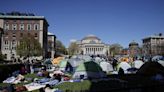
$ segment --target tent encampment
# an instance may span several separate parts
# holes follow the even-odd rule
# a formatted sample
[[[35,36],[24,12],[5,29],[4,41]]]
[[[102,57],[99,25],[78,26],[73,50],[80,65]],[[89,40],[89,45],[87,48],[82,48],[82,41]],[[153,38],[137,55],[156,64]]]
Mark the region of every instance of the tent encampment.
[[[87,61],[89,62],[85,62],[79,65],[76,69],[74,75],[73,73],[73,78],[81,78],[82,77],[86,79],[87,78],[100,78],[105,77],[105,74],[102,70],[100,66],[96,63],[92,61]]]
[[[113,71],[113,66],[109,63],[105,61],[101,61],[103,62],[100,62],[100,66],[104,72],[105,71],[107,73]]]

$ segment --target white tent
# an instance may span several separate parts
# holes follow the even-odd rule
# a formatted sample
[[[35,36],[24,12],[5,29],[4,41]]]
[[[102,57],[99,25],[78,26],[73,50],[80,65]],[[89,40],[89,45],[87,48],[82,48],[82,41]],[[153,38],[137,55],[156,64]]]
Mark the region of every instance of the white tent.
[[[100,66],[104,72],[105,71],[107,73],[113,71],[113,67],[110,63],[103,61],[104,62],[100,62]]]
[[[128,71],[126,70],[132,67],[126,62],[122,62],[120,63],[119,63],[117,67],[119,71],[120,67],[121,68],[125,71],[123,72]]]
[[[158,60],[160,61],[156,61],[164,67],[164,61],[162,60]]]
[[[138,69],[144,64],[144,62],[140,60],[136,60],[135,62],[134,60],[134,67]]]
[[[153,57],[152,60],[153,61],[158,61],[163,59],[163,56],[157,55]]]
[[[72,67],[76,67],[80,65],[81,63],[86,62],[82,59],[78,58],[72,58],[67,61],[71,64]]]

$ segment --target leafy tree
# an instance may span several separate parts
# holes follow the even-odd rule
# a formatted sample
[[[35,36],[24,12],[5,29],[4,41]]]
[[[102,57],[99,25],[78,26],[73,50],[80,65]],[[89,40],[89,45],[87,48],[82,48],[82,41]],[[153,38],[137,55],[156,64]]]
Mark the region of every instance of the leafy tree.
[[[117,55],[119,55],[121,52],[123,48],[120,44],[116,43],[117,44],[112,44],[110,47],[110,51],[112,56]]]
[[[68,51],[70,55],[78,54],[77,53],[79,48],[77,44],[75,43],[77,42],[72,42],[68,48]]]
[[[34,56],[38,56],[42,55],[42,49],[40,44],[38,40],[37,40],[31,35],[28,37],[26,36],[21,39],[19,44],[17,45],[17,49],[16,50],[17,54],[21,56],[22,57],[23,56],[27,57]]]
[[[5,58],[5,54],[4,56],[1,52],[0,55],[0,62],[2,62]]]
[[[56,41],[56,54],[59,54],[57,55],[62,54],[67,54],[67,50],[64,45],[63,45],[61,41],[57,40]]]

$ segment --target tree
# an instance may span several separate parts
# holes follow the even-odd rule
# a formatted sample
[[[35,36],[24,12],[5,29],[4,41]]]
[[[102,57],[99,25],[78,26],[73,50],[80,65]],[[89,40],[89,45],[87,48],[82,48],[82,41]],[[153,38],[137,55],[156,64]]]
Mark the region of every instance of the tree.
[[[112,44],[110,47],[110,51],[112,56],[120,54],[123,48],[121,45],[116,43],[117,44]]]
[[[68,49],[68,53],[71,55],[77,54],[79,48],[77,44],[75,43],[77,42],[73,42],[69,45]]]
[[[17,55],[21,56],[20,57],[24,56],[27,57],[34,56],[38,56],[42,55],[42,49],[40,44],[38,40],[37,40],[31,35],[28,37],[26,36],[22,38],[17,46],[16,53],[17,51]]]
[[[57,40],[56,41],[56,54],[58,55],[63,54],[67,54],[67,50],[64,45],[63,45],[61,41]]]

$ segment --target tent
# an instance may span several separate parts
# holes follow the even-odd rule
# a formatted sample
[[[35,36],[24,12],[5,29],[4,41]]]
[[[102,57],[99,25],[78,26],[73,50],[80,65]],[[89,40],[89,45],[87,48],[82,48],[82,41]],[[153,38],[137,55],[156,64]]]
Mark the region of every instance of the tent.
[[[75,55],[70,58],[72,59],[78,59],[76,58],[81,59],[82,59],[86,61],[91,61],[92,59],[93,58],[88,55]]]
[[[61,60],[59,64],[59,70],[64,71],[70,71],[71,72],[72,70],[73,72],[72,67],[68,61],[69,60],[64,60],[66,59],[62,60]]]
[[[63,61],[64,57],[58,57],[54,59],[53,59],[52,63],[55,64],[59,64],[62,59]]]
[[[153,61],[158,61],[163,59],[163,56],[157,55],[153,57],[152,60]]]
[[[46,59],[44,62],[44,64],[52,64],[51,59]]]
[[[72,58],[67,61],[71,64],[72,67],[76,67],[80,65],[81,63],[86,62],[82,59],[78,58]]]
[[[96,62],[97,64],[101,64],[99,63],[103,60],[99,57],[95,57],[94,62]]]
[[[122,62],[118,64],[117,69],[119,70],[121,68],[125,71],[123,72],[128,71],[126,70],[132,67],[126,62]]]
[[[160,61],[156,61],[164,67],[164,60],[158,60]]]
[[[92,59],[93,58],[88,55],[82,55],[82,59],[86,61],[91,61]]]
[[[51,69],[52,68],[52,64],[51,59],[47,59],[44,61],[44,65],[45,64],[47,69]]]
[[[138,69],[144,64],[144,62],[140,60],[136,60],[135,62],[134,60],[134,67]]]
[[[96,63],[92,61],[87,61],[89,62],[85,62],[79,65],[76,69],[74,75],[73,73],[73,78],[79,78],[83,77],[84,79],[89,78],[100,78],[105,77],[105,74],[102,70],[100,66]]]
[[[104,72],[105,71],[107,73],[113,71],[113,67],[110,63],[103,61],[101,63],[100,61],[100,66]]]
[[[164,74],[164,67],[160,64],[157,62],[146,62],[146,64],[145,62],[137,72],[137,74],[145,75],[152,76],[157,74],[160,73]]]

